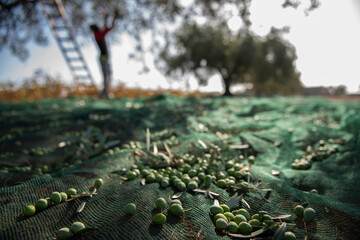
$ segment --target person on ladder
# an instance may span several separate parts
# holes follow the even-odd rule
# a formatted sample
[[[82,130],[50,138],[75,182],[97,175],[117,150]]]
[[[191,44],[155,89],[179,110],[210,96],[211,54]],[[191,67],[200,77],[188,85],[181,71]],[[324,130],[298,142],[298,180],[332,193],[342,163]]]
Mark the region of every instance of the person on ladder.
[[[105,37],[109,31],[113,29],[118,14],[117,10],[116,10],[110,27],[107,26],[108,15],[109,14],[105,13],[104,25],[102,29],[96,24],[94,24],[90,25],[90,28],[94,34],[94,37],[100,51],[100,62],[103,75],[103,89],[101,93],[100,94],[100,98],[103,98],[108,99],[109,97],[109,91],[111,79],[111,70],[109,60],[109,53],[106,42]]]

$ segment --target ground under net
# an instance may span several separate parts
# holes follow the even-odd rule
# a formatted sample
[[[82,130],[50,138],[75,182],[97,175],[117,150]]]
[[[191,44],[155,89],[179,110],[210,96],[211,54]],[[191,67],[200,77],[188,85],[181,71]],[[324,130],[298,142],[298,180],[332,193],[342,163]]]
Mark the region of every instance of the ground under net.
[[[60,228],[69,227],[74,222],[79,221],[85,224],[89,231],[79,235],[74,235],[71,239],[233,239],[227,233],[217,230],[209,210],[215,201],[207,194],[185,190],[179,198],[186,212],[179,218],[165,210],[166,222],[161,226],[152,225],[152,218],[157,212],[155,202],[158,197],[168,199],[179,191],[175,186],[161,187],[158,182],[142,184],[142,178],[138,177],[133,180],[126,180],[127,170],[135,164],[155,167],[171,165],[173,169],[182,165],[180,159],[210,159],[215,153],[219,171],[225,172],[225,165],[229,160],[249,166],[250,183],[254,191],[242,191],[235,188],[225,189],[218,187],[216,178],[207,188],[202,183],[198,187],[219,194],[219,203],[226,203],[235,196],[242,194],[244,201],[238,201],[236,208],[247,208],[251,215],[263,210],[273,216],[290,215],[287,219],[287,231],[292,231],[298,239],[357,239],[359,235],[360,211],[360,164],[360,103],[355,101],[349,102],[331,101],[321,98],[282,97],[262,98],[188,98],[161,95],[143,99],[112,99],[107,101],[88,99],[68,99],[18,103],[0,103],[1,154],[0,159],[0,239],[53,239]],[[22,216],[26,206],[35,204],[38,199],[47,197],[54,191],[64,192],[70,188],[76,188],[78,192],[89,192],[96,178],[101,178],[105,181],[93,197],[85,197],[53,205],[29,217]],[[293,209],[297,204],[309,204],[316,212],[315,220],[305,225],[303,221],[295,216]],[[136,203],[137,209],[132,216],[125,214],[124,208],[129,203]],[[274,234],[268,233],[256,237],[270,240]],[[83,201],[87,203],[80,213],[75,213]]]

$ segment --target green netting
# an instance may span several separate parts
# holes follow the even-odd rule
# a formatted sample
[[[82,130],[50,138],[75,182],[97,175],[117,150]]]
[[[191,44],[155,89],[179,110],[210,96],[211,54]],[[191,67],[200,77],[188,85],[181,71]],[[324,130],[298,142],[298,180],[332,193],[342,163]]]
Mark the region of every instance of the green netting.
[[[359,237],[360,209],[360,164],[360,106],[359,102],[337,102],[319,98],[276,97],[272,98],[182,98],[165,95],[144,99],[115,99],[107,101],[87,99],[46,100],[37,102],[12,104],[0,103],[1,154],[0,159],[0,219],[1,239],[52,239],[60,228],[69,227],[76,220],[96,229],[73,239],[231,239],[227,235],[216,230],[209,211],[214,201],[204,194],[185,191],[180,198],[186,211],[182,217],[175,217],[165,211],[168,221],[161,227],[151,224],[152,216],[156,213],[155,202],[158,197],[168,198],[179,191],[172,187],[163,188],[157,183],[141,185],[141,178],[126,182],[121,170],[130,168],[135,162],[140,166],[140,157],[134,157],[134,148],[146,149],[146,128],[150,128],[152,148],[155,144],[161,151],[166,152],[162,147],[166,141],[177,158],[188,154],[209,158],[209,148],[219,148],[220,160],[224,163],[230,159],[247,164],[249,155],[255,156],[255,163],[250,169],[252,184],[262,180],[257,192],[246,193],[244,198],[251,208],[248,212],[252,214],[262,210],[274,215],[291,214],[288,229],[294,232],[299,239],[355,239]],[[70,186],[87,193],[98,177],[104,178],[104,183],[93,198],[82,198],[54,205],[28,218],[21,216],[27,205],[35,204],[38,199],[47,197],[54,191],[66,191]],[[334,150],[312,162],[309,170],[292,170],[291,163],[307,154],[307,146],[317,149],[320,139]],[[292,214],[294,205],[308,203],[317,211],[316,220],[306,226]],[[210,184],[209,190],[220,194],[220,203],[227,203],[235,193]],[[138,205],[134,215],[128,216],[122,211],[130,201]],[[268,201],[264,201],[262,189],[272,189]],[[75,213],[83,200],[87,204],[81,213]],[[281,171],[279,176],[271,175],[271,170]],[[316,189],[318,194],[310,193],[310,189]],[[247,147],[231,149],[233,145]]]

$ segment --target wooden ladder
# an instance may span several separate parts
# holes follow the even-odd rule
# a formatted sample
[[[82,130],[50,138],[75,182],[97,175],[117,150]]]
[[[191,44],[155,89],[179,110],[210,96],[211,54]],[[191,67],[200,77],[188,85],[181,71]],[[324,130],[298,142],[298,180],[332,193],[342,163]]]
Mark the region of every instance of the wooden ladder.
[[[61,0],[41,0],[43,10],[47,17],[48,21],[57,43],[67,64],[71,71],[74,78],[76,84],[92,85],[96,88],[95,82],[83,56],[80,48],[73,33],[70,23],[68,20],[64,7]]]

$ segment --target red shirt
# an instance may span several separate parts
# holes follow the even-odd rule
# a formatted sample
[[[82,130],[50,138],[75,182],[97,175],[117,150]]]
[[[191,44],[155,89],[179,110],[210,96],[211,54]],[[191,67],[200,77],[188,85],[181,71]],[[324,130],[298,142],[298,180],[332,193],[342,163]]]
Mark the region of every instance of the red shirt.
[[[106,28],[97,32],[94,32],[95,39],[96,41],[100,41],[100,40],[104,39],[105,35],[111,30],[111,28],[105,27]]]
[[[112,28],[105,27],[104,29],[96,32],[94,32],[95,39],[99,47],[100,51],[100,55],[104,56],[108,56],[108,51],[105,39],[105,36]]]

